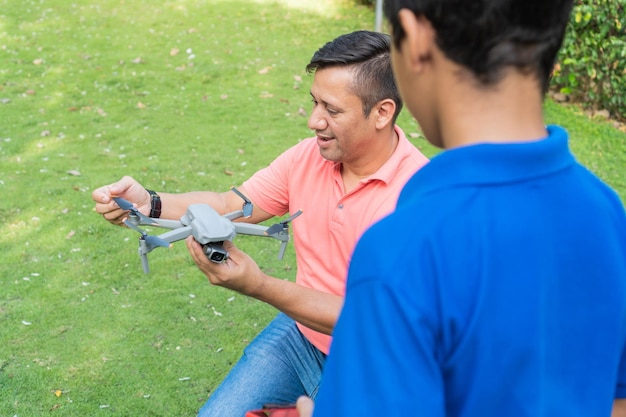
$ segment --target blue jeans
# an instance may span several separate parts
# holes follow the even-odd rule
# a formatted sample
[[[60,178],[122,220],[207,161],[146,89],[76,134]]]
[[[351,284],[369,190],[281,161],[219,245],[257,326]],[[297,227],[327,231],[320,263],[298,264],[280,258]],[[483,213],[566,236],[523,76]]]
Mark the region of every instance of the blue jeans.
[[[219,386],[211,395],[199,412],[198,417],[244,417],[246,411],[259,409],[266,404],[278,404],[293,403],[303,394],[315,399],[318,390],[326,355],[310,343],[299,331],[294,320],[281,312],[246,348],[242,356]]]

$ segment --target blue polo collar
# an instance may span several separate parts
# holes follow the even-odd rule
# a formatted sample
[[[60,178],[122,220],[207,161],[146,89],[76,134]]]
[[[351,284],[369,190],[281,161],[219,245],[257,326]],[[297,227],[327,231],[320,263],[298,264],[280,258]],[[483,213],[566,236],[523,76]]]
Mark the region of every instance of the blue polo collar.
[[[413,176],[399,197],[399,203],[406,199],[429,193],[439,189],[469,185],[496,185],[521,181],[546,176],[565,169],[574,164],[575,160],[569,148],[567,132],[560,126],[547,126],[548,136],[538,141],[500,144],[489,143],[467,146],[444,151],[433,158]]]

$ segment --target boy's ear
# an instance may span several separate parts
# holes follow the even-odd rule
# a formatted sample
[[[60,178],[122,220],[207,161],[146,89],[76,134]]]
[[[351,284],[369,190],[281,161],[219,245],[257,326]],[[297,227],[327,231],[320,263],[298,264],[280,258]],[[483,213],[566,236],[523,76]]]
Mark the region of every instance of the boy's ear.
[[[399,22],[403,29],[406,36],[401,45],[401,52],[409,67],[412,71],[421,72],[424,66],[431,58],[432,50],[435,40],[435,32],[429,20],[421,15],[416,15],[411,11],[407,9],[401,9],[398,14]]]

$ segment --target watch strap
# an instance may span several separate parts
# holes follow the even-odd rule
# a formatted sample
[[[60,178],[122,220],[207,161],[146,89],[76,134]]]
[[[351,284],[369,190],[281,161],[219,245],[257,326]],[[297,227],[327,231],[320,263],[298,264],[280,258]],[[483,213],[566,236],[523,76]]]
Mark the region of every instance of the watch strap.
[[[150,212],[149,217],[154,218],[160,218],[162,205],[160,197],[155,191],[148,189],[145,190],[150,194],[151,198],[151,208]]]

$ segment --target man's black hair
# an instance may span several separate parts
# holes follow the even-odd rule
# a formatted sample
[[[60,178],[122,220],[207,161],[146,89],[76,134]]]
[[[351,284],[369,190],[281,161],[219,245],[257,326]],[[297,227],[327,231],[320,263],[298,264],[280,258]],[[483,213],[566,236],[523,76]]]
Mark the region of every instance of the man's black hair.
[[[471,70],[478,80],[485,86],[499,81],[503,75],[503,70],[513,67],[525,73],[535,73],[545,93],[558,51],[562,43],[573,0],[384,0],[384,12],[392,27],[394,45],[398,48],[405,35],[399,23],[398,12],[404,8],[411,10],[416,16],[423,16],[429,20],[436,32],[436,41],[438,46],[449,59]]]
[[[351,87],[354,92],[362,101],[364,114],[367,118],[378,101],[389,98],[396,102],[396,110],[393,117],[394,123],[403,106],[394,78],[390,58],[391,39],[388,35],[376,32],[362,30],[343,35],[327,43],[316,52],[305,69],[309,73],[331,67],[348,67],[354,72],[354,79]]]

